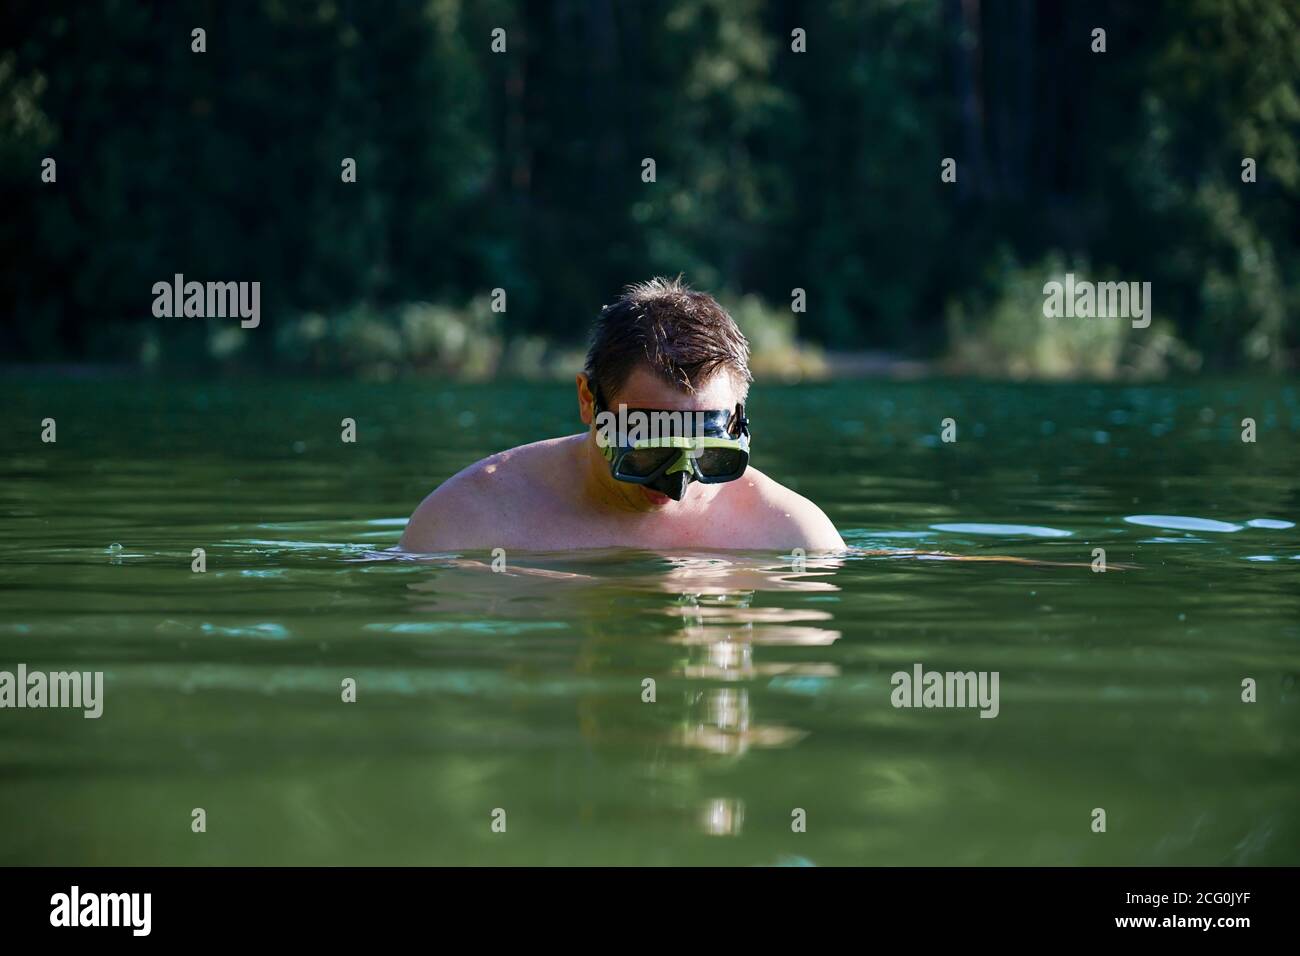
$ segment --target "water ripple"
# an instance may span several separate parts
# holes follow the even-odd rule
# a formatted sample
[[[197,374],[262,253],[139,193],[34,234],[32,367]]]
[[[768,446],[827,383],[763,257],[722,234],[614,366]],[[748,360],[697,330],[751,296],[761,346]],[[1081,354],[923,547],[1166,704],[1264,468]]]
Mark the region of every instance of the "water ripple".
[[[1128,523],[1148,527],[1154,527],[1169,530],[1178,530],[1229,533],[1243,530],[1243,526],[1215,520],[1192,517],[1169,515],[1127,515],[1123,520]]]
[[[1007,524],[975,523],[930,524],[931,529],[944,532],[1007,536],[1026,536],[1046,538],[1068,537],[1073,535],[1072,531],[1056,529],[1038,526]]]

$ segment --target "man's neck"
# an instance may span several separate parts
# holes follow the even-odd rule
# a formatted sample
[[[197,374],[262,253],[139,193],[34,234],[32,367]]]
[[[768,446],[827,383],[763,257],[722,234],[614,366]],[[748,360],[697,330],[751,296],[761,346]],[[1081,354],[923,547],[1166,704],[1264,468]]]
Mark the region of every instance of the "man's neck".
[[[633,511],[616,491],[610,487],[609,466],[592,436],[589,432],[584,436],[577,450],[581,480],[578,488],[579,506],[597,511],[607,511],[629,513]]]

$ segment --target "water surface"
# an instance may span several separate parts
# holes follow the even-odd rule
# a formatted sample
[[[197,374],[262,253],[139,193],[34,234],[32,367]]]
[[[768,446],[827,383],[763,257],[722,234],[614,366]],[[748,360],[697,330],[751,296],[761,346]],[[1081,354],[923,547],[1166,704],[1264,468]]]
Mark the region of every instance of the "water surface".
[[[1300,633],[1300,401],[1295,384],[1259,382],[1131,387],[857,383],[756,389],[752,399],[755,464],[823,505],[853,550],[798,570],[788,554],[615,552],[506,556],[507,573],[493,573],[487,552],[411,562],[388,554],[413,506],[444,477],[495,449],[577,429],[571,389],[553,386],[11,382],[0,431],[0,669],[103,670],[107,700],[98,721],[74,711],[0,710],[0,863],[127,864],[1300,864],[1297,670]],[[890,675],[919,663],[932,670],[998,671],[1001,712],[893,708]],[[936,551],[981,558],[1009,555],[1053,564],[956,561],[915,553]],[[342,418],[356,419],[358,443],[340,442]],[[1258,441],[1241,443],[1241,418],[1257,420]],[[1096,548],[1125,570],[1092,571]],[[44,418],[57,420],[57,444],[39,441]],[[942,418],[958,422],[957,442],[940,441]],[[207,573],[191,572],[192,549],[206,549]],[[207,833],[191,832],[192,809],[206,810]],[[1091,832],[1093,808],[1106,809],[1107,832]],[[1242,703],[1242,679],[1257,682],[1258,702]],[[794,811],[806,813],[806,833],[791,832]],[[494,810],[505,810],[506,832],[492,832]],[[347,678],[356,681],[356,703],[341,700]]]

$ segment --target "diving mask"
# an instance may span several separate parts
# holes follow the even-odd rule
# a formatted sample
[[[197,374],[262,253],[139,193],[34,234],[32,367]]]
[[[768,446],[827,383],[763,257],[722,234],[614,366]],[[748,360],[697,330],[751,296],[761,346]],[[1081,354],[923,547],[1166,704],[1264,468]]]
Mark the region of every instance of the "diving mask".
[[[621,405],[617,413],[604,409],[598,399],[596,406],[597,443],[609,464],[612,476],[617,480],[646,486],[675,500],[681,500],[689,483],[695,481],[707,484],[729,482],[742,476],[749,462],[749,423],[739,402],[733,410],[683,410],[629,409]]]

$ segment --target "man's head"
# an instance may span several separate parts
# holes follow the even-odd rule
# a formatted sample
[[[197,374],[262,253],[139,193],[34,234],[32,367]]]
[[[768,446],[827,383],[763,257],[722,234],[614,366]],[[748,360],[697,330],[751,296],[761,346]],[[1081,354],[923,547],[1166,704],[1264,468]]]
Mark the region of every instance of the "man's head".
[[[752,377],[748,368],[749,346],[734,320],[711,295],[691,290],[678,279],[659,278],[630,286],[618,300],[602,309],[594,328],[584,371],[590,388],[607,405],[619,402],[617,394],[636,369],[642,368],[686,395],[697,392],[719,373],[728,374],[739,401],[743,401]]]
[[[582,420],[592,426],[597,408],[613,411],[621,405],[631,409],[661,409],[691,411],[733,409],[744,402],[751,378],[748,366],[748,344],[733,319],[712,296],[689,289],[680,280],[656,279],[629,287],[617,301],[603,308],[594,328],[584,374],[576,377]],[[640,486],[614,480],[608,489],[629,504],[662,506],[669,500],[666,496]]]

